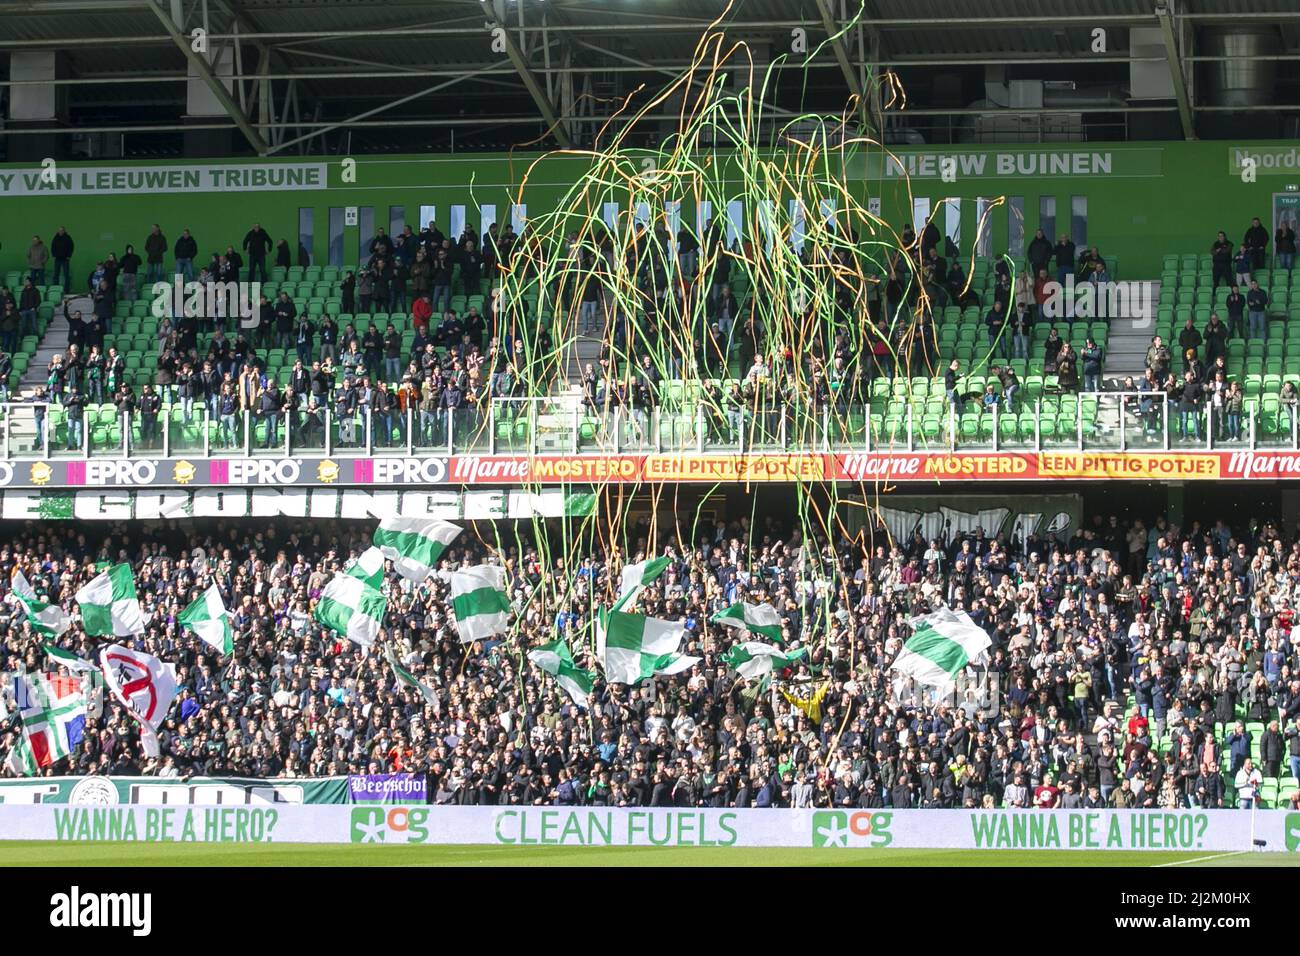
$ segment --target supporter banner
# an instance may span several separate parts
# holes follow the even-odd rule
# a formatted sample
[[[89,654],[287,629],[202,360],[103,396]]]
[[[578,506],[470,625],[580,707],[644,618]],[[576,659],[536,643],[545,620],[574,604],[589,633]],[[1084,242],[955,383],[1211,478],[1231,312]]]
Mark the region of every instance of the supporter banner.
[[[0,822],[8,808],[17,805],[108,805],[127,804],[150,805],[221,805],[348,804],[348,779],[344,777],[296,780],[194,777],[184,781],[175,778],[83,776],[9,779],[0,782]]]
[[[537,517],[583,516],[592,512],[596,501],[592,492],[491,490],[473,491],[411,491],[352,489],[249,489],[221,490],[208,488],[194,490],[28,491],[10,490],[0,493],[0,518],[16,520],[74,520],[105,521],[204,518],[283,517],[368,519],[400,516],[451,519],[529,519]]]
[[[829,852],[853,848],[1230,852],[1252,850],[1251,813],[1237,810],[1179,811],[776,810],[638,809],[535,807],[433,807],[428,805],[149,807],[3,806],[0,810],[0,838],[72,842],[115,840],[158,842],[429,844],[724,847],[747,846],[824,848]],[[1265,841],[1267,851],[1300,850],[1300,814],[1266,809],[1255,814],[1254,838]]]
[[[348,779],[349,796],[352,802],[417,803],[427,803],[427,787],[425,775],[398,773],[396,774],[364,775],[351,775]]]
[[[991,482],[1113,479],[1152,480],[1300,479],[1300,450],[1130,452],[1108,451],[980,451],[962,452],[886,450],[866,452],[627,454],[466,455],[445,457],[145,458],[0,462],[0,487],[46,489],[188,487],[210,489],[259,488],[281,490],[332,487],[471,485],[598,485],[608,483],[727,483],[818,481],[901,481],[986,480]],[[537,513],[564,514],[563,507],[538,499],[536,506],[552,509]],[[71,506],[71,498],[39,499]]]
[[[0,197],[40,195],[60,196],[69,195],[93,196],[168,193],[245,192],[278,190],[314,190],[327,188],[327,163],[221,163],[220,164],[77,166],[66,164],[0,170]]]

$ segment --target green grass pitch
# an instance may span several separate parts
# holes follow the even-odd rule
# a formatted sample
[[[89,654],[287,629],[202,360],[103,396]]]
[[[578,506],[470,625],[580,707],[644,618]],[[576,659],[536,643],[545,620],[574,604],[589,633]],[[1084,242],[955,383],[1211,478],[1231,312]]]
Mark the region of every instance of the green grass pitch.
[[[387,846],[293,844],[223,845],[219,844],[69,843],[19,841],[0,843],[0,860],[7,866],[366,866],[690,866],[713,867],[750,866],[1112,867],[1141,868],[1161,865],[1190,866],[1300,866],[1300,854],[1273,853],[1026,851],[768,848],[633,848],[458,846]]]

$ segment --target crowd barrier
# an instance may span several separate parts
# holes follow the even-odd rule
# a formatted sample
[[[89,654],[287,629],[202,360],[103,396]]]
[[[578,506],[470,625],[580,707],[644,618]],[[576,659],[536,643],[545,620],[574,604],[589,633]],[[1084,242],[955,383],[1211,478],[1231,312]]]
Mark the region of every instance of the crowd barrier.
[[[769,847],[1138,851],[1249,851],[1258,839],[1266,850],[1296,852],[1300,847],[1300,812],[1229,810],[927,810],[655,809],[482,806],[376,805],[113,806],[34,804],[0,805],[0,840],[173,843],[461,844],[519,846]]]

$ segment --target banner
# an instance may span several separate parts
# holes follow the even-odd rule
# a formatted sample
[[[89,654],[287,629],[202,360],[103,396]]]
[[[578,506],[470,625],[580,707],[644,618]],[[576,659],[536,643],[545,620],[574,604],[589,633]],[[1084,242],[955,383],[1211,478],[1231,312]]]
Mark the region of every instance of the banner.
[[[348,779],[349,798],[352,802],[417,803],[427,803],[427,788],[426,777],[422,774],[397,773],[374,775],[351,775]]]
[[[1245,852],[1252,851],[1251,812],[1236,810],[921,810],[657,809],[397,805],[177,807],[0,806],[0,839],[90,842],[113,840],[159,843],[174,842],[392,844],[473,844],[506,846],[807,847],[835,851],[854,848],[911,849]],[[1300,850],[1300,814],[1264,809],[1255,813],[1254,834],[1272,852]]]
[[[274,501],[270,495],[240,496],[240,489],[261,489],[286,495],[285,501],[307,502],[305,489],[442,486],[600,485],[604,484],[679,483],[903,482],[988,481],[999,485],[1012,481],[1288,479],[1300,478],[1300,451],[1282,449],[1193,451],[980,451],[908,450],[894,448],[870,451],[759,453],[469,455],[414,457],[107,458],[86,460],[0,461],[0,488],[60,490],[152,488],[204,489],[189,497],[167,498],[145,508],[176,513],[152,516],[184,517],[188,506],[196,516],[219,516],[249,506],[238,502]],[[76,499],[65,494],[16,496],[4,516],[22,518],[75,518]],[[564,496],[494,499],[507,514],[557,516],[572,512]],[[464,498],[465,518],[478,507]],[[326,496],[320,502],[347,500]]]
[[[264,162],[161,165],[74,166],[70,164],[5,169],[0,171],[0,197],[31,196],[97,196],[169,193],[247,192],[293,190],[315,190],[327,188],[327,163],[284,163]]]
[[[893,149],[887,152],[873,152],[863,158],[866,178],[873,179],[941,179],[946,176],[948,181],[975,179],[1086,177],[1107,178],[1160,177],[1163,173],[1163,149],[1155,147],[1092,149],[1055,149],[1040,147],[1025,148],[924,150]]]
[[[595,494],[585,491],[374,491],[363,489],[307,489],[197,490],[43,491],[27,492],[12,490],[0,493],[0,519],[54,521],[66,520],[101,521],[179,519],[213,517],[234,518],[271,518],[276,517],[365,519],[396,517],[426,517],[452,520],[530,519],[536,517],[585,516],[595,509]]]
[[[86,776],[82,777],[43,777],[0,780],[0,822],[7,808],[25,805],[219,805],[344,804],[349,802],[347,777],[295,780],[194,777],[183,781],[175,778]]]

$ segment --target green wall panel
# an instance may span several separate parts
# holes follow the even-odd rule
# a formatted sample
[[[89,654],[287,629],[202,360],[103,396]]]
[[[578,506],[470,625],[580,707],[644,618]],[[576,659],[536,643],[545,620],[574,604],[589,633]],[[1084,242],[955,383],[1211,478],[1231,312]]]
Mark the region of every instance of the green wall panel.
[[[478,228],[480,206],[495,205],[501,223],[521,192],[531,218],[553,207],[583,175],[591,160],[582,156],[507,156],[359,157],[353,182],[345,182],[345,161],[333,156],[261,161],[60,164],[55,182],[41,182],[40,167],[0,165],[0,269],[20,269],[33,232],[48,240],[58,225],[65,225],[77,241],[73,279],[81,284],[96,260],[130,242],[140,251],[151,223],[159,221],[171,244],[185,227],[199,239],[201,257],[240,240],[253,221],[260,221],[276,239],[287,237],[295,250],[300,206],[315,209],[313,253],[317,262],[327,262],[330,207],[372,206],[376,223],[387,226],[389,206],[404,205],[408,223],[416,224],[420,205],[437,205],[439,224],[447,231],[451,205],[466,205],[468,220]],[[1037,224],[1040,196],[1057,196],[1057,233],[1068,227],[1071,196],[1088,196],[1088,241],[1120,261],[1122,278],[1157,276],[1164,252],[1205,252],[1220,227],[1237,241],[1253,215],[1270,222],[1273,195],[1300,185],[1300,153],[1294,143],[1237,144],[1201,142],[1152,144],[1061,144],[1057,146],[899,149],[886,158],[878,150],[848,157],[849,187],[859,199],[879,198],[882,216],[898,231],[911,219],[912,197],[962,199],[962,251],[974,238],[976,197],[1020,196],[1024,198],[1027,241]],[[323,188],[285,188],[253,192],[208,184],[198,190],[184,185],[225,170],[265,169],[282,164],[318,168]],[[995,211],[991,221],[994,253],[1007,250],[1006,205]],[[629,204],[625,177],[609,176],[599,198]],[[1238,157],[1243,150],[1259,159],[1255,181],[1243,182]],[[346,229],[344,265],[354,263],[359,230]],[[728,199],[743,193],[742,177],[725,175]],[[649,154],[632,152],[625,166],[634,173]],[[694,221],[694,198],[683,195],[683,219]],[[955,179],[943,180],[944,159],[951,157]],[[139,174],[151,172],[157,182],[138,184]],[[716,155],[721,169],[729,168],[725,154]]]

